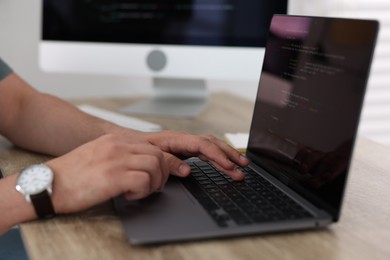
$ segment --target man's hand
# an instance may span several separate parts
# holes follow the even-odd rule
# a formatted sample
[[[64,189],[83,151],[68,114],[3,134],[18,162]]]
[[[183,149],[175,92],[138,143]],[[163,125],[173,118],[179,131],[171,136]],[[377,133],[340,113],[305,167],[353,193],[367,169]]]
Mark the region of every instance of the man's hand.
[[[183,161],[181,159],[195,156],[205,161],[209,161],[217,168],[235,180],[241,180],[245,177],[241,171],[237,169],[237,165],[244,167],[249,164],[249,160],[243,156],[233,148],[221,140],[211,135],[198,136],[176,131],[162,131],[164,132],[152,133],[142,133],[140,138],[154,145],[158,146],[161,150],[165,152],[165,157],[168,163],[169,168],[172,174],[183,177],[187,176],[190,172],[190,167]]]
[[[57,213],[68,213],[83,210],[123,193],[127,199],[137,199],[145,197],[158,190],[162,189],[168,178],[169,173],[169,169],[163,153],[158,147],[148,144],[144,142],[140,143],[131,142],[122,137],[111,135],[105,135],[84,145],[83,145],[67,154],[47,162],[47,165],[52,168],[54,172],[53,195],[53,204]]]

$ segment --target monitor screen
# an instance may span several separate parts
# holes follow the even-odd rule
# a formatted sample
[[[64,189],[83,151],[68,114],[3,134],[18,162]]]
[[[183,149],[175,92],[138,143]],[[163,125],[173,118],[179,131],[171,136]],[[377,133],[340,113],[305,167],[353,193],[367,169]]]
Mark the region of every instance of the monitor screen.
[[[138,43],[182,45],[223,46],[257,47],[264,46],[271,18],[274,13],[286,13],[287,0],[278,1],[254,0],[241,1],[237,0],[172,0],[168,1],[120,0],[115,1],[99,0],[94,1],[86,0],[44,0],[42,39],[49,40],[91,42]]]
[[[249,0],[245,1],[233,0],[167,0],[163,1],[123,0],[43,0],[42,25],[39,59],[41,68],[48,72],[63,72],[148,77],[152,78],[155,96],[151,104],[133,109],[124,109],[125,113],[150,114],[167,115],[180,114],[184,116],[195,116],[205,107],[207,96],[207,80],[248,81],[257,84],[263,59],[265,42],[273,13],[287,13],[287,0]]]

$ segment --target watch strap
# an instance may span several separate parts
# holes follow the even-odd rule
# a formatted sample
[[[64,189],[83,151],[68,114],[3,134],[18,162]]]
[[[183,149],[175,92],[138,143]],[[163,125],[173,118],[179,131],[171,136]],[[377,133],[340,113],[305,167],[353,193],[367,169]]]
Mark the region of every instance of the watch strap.
[[[54,217],[55,213],[54,209],[49,192],[46,190],[42,192],[34,195],[30,195],[30,198],[36,212],[39,218],[49,218]]]

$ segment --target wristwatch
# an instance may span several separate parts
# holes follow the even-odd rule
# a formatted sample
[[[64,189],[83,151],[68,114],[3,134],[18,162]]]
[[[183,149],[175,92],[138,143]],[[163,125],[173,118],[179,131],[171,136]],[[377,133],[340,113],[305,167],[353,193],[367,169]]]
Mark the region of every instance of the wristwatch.
[[[53,175],[53,171],[45,164],[35,164],[37,165],[32,165],[22,170],[17,180],[16,186],[16,190],[23,194],[28,202],[32,203],[36,213],[39,218],[49,218],[54,216],[55,214],[54,208],[51,199],[52,189]]]

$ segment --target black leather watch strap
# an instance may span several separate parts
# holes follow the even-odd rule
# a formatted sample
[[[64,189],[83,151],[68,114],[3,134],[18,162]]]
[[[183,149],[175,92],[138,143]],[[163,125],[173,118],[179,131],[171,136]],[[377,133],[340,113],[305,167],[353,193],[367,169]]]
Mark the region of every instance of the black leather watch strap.
[[[38,194],[32,195],[30,195],[30,198],[36,212],[39,218],[50,218],[56,215],[55,214],[55,213],[51,198],[47,190],[44,191]]]

